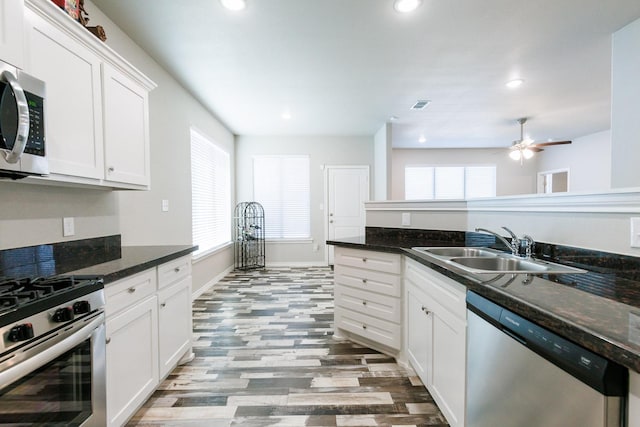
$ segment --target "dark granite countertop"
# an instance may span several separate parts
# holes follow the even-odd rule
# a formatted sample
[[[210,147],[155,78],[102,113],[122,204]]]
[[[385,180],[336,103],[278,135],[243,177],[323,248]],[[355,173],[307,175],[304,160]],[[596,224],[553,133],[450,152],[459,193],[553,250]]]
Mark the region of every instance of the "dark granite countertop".
[[[112,282],[189,254],[197,250],[197,246],[189,245],[135,246],[121,246],[121,239],[119,235],[108,236],[9,249],[0,251],[0,277],[46,277],[64,274],[87,275],[99,276],[103,278],[105,285]]]
[[[167,245],[165,246],[127,246],[121,247],[121,257],[116,259],[69,272],[69,274],[85,274],[102,276],[106,287],[110,283],[165,263],[189,254],[196,250],[198,246],[184,245]]]
[[[409,248],[417,246],[497,246],[494,239],[482,241],[487,236],[476,233],[425,231],[421,234],[403,232],[399,229],[367,229],[367,236],[363,238],[333,240],[326,243],[338,246],[403,254],[464,285],[469,289],[550,330],[576,343],[640,373],[640,280],[636,277],[638,258],[617,256],[570,248],[541,244],[536,253],[536,257],[579,267],[589,271],[582,274],[487,274],[475,275],[458,273],[435,264],[419,252]]]

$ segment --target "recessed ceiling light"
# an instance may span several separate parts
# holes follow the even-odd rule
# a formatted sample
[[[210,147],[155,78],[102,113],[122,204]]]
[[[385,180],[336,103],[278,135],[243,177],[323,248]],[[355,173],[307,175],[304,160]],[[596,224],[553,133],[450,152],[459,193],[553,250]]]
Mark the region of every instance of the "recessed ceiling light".
[[[422,1],[423,0],[395,0],[394,5],[394,9],[399,12],[403,13],[407,13],[413,11],[419,7]]]
[[[515,80],[508,81],[505,85],[509,88],[516,88],[520,86],[524,83],[524,80],[522,79],[513,79]]]
[[[242,10],[246,8],[246,1],[244,0],[220,0],[222,5],[226,8],[233,11],[238,11]]]
[[[419,143],[425,143],[426,141],[426,137],[423,135],[421,135],[418,140]]]
[[[398,119],[398,117],[394,115],[393,115],[389,117],[389,121],[394,122],[392,121],[397,121]]]
[[[281,117],[283,118],[281,119],[288,120],[292,118],[290,117],[292,117],[290,112],[288,111],[284,111],[286,112],[283,112]]]

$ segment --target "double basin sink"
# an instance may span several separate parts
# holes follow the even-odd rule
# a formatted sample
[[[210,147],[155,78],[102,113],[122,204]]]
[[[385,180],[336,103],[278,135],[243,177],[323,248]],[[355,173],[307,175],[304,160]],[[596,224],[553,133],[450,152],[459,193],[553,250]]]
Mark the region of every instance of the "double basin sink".
[[[580,269],[560,264],[529,258],[522,258],[511,254],[488,248],[464,247],[413,247],[412,249],[424,255],[430,260],[439,265],[446,268],[451,268],[474,274],[484,274],[491,273],[495,274],[504,273],[540,274],[582,273],[587,271]]]

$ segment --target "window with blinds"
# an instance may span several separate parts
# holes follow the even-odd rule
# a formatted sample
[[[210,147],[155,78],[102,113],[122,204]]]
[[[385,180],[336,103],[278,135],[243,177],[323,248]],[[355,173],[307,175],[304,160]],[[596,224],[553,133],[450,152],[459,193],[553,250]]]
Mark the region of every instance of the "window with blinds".
[[[449,166],[445,167],[427,166],[405,166],[405,200],[434,200],[457,199],[466,199],[482,197],[494,197],[496,193],[496,166]]]
[[[270,239],[305,239],[310,238],[310,172],[308,156],[256,156],[253,160],[254,200],[263,206],[265,213],[265,238]]]
[[[191,128],[191,160],[192,182],[192,234],[193,244],[197,244],[199,248],[196,254],[205,252],[231,241],[231,204],[230,155],[205,136]]]

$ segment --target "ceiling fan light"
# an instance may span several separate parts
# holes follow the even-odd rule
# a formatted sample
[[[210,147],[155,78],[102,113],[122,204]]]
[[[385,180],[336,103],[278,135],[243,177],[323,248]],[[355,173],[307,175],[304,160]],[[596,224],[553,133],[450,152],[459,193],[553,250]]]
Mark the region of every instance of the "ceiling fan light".
[[[246,1],[244,0],[220,0],[221,4],[226,8],[229,10],[234,11],[238,11],[242,10],[246,8]]]
[[[526,149],[522,150],[522,155],[525,159],[529,159],[533,157],[534,156],[534,152],[530,149],[528,148],[524,148]]]
[[[399,12],[403,13],[407,13],[413,11],[419,7],[422,1],[423,0],[394,0],[394,9]]]
[[[514,160],[516,161],[521,160],[522,156],[521,150],[517,149],[518,150],[513,150],[509,153],[509,157]]]

